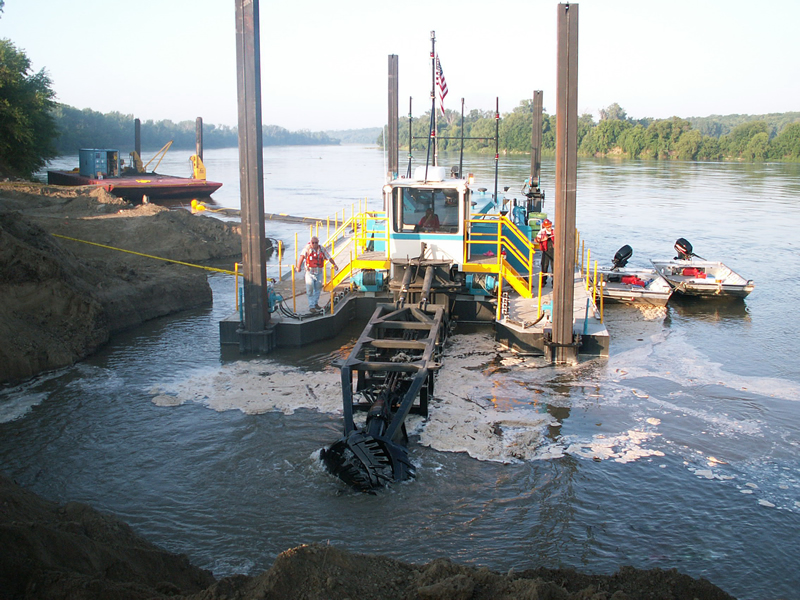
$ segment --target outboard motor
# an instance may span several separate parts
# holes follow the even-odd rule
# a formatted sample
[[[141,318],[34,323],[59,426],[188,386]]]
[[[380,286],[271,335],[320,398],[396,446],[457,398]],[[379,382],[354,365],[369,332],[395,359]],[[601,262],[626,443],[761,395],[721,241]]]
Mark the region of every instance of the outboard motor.
[[[693,248],[690,242],[683,238],[679,238],[675,243],[674,247],[678,254],[675,260],[690,260],[693,255]]]
[[[633,248],[629,245],[625,245],[618,250],[615,255],[613,261],[613,265],[612,270],[624,267],[633,254]]]

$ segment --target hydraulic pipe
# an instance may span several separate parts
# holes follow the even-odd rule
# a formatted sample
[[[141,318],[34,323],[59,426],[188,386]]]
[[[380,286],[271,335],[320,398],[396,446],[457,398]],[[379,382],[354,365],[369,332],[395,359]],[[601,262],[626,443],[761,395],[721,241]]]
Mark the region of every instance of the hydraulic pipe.
[[[429,300],[429,296],[432,286],[434,278],[435,271],[435,267],[432,265],[427,266],[423,282],[423,286],[422,291],[420,305],[423,308],[428,304]]]
[[[409,263],[406,268],[402,282],[401,286],[400,295],[398,301],[398,306],[401,307],[405,304],[406,298],[409,288],[411,282],[412,274],[412,267],[410,263]]]

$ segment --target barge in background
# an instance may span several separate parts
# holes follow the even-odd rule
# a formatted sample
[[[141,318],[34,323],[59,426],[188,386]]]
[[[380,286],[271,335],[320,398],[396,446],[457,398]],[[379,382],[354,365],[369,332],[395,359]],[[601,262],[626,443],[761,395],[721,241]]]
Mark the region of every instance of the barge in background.
[[[52,185],[75,186],[98,186],[119,197],[132,201],[157,200],[207,197],[221,187],[221,183],[206,180],[205,167],[198,155],[192,155],[193,174],[191,178],[181,177],[148,172],[136,153],[131,153],[133,166],[123,168],[119,155],[119,151],[114,149],[79,149],[79,168],[70,171],[60,170],[48,170],[48,183]],[[169,144],[159,152],[166,152]]]

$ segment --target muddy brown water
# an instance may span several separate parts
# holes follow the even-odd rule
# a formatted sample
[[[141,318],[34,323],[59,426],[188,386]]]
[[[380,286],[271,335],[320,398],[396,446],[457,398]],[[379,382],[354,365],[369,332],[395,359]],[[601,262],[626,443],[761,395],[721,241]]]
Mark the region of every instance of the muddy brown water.
[[[674,240],[684,236],[702,257],[721,260],[756,283],[756,290],[742,303],[671,302],[662,315],[607,305],[605,318],[612,337],[610,358],[585,360],[576,368],[553,368],[532,357],[523,361],[494,350],[486,330],[462,328],[446,360],[452,370],[437,386],[443,418],[416,427],[410,455],[418,467],[418,478],[369,497],[348,492],[320,468],[317,451],[340,435],[336,373],[329,365],[360,333],[357,324],[334,340],[306,350],[244,361],[219,349],[218,322],[234,310],[233,282],[227,275],[210,275],[215,305],[150,323],[113,339],[100,353],[79,365],[0,391],[0,461],[4,472],[48,499],[82,501],[120,516],[147,538],[220,575],[263,571],[286,547],[321,541],[417,563],[440,557],[499,570],[568,566],[595,573],[611,573],[622,565],[669,568],[709,580],[739,598],[799,597],[797,540],[800,536],[800,360],[797,352],[799,287],[800,165],[581,160],[578,173],[578,227],[594,258],[608,264],[618,248],[628,243],[635,249],[631,265],[647,266],[649,258],[672,258]],[[365,197],[377,209],[384,162],[380,151],[356,146],[265,149],[267,211],[322,216]],[[238,207],[236,149],[205,151],[209,176],[225,183],[216,200],[219,206]],[[500,180],[521,188],[529,158],[503,157]],[[303,242],[308,228],[269,222],[267,234],[292,242],[297,231]],[[546,209],[552,211],[553,163],[544,161]],[[181,174],[187,159],[174,153],[161,170]],[[491,183],[493,161],[466,167]]]

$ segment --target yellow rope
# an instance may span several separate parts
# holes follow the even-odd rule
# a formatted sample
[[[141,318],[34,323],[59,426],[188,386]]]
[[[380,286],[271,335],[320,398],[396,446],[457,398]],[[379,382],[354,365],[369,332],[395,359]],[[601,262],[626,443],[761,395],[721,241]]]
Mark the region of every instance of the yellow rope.
[[[140,256],[187,266],[231,275],[235,275],[234,271],[198,265],[151,255],[123,249],[97,243],[70,237],[57,234],[51,234],[55,237],[108,249],[132,254]]]

